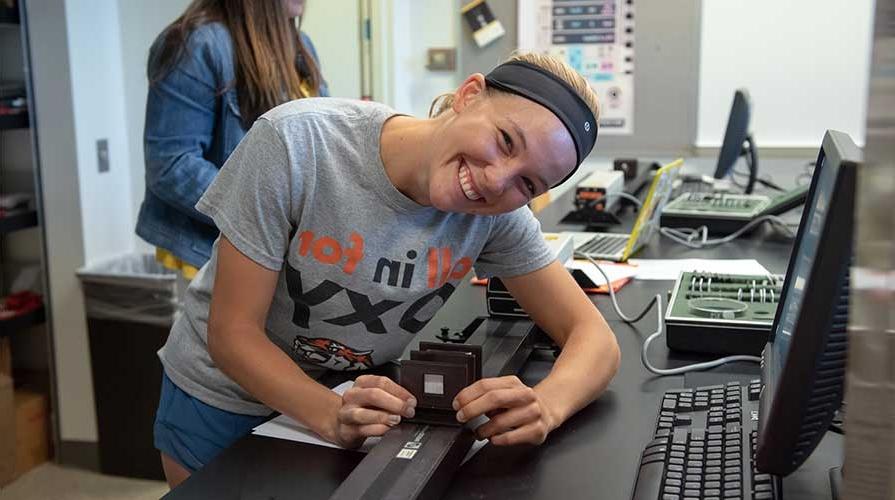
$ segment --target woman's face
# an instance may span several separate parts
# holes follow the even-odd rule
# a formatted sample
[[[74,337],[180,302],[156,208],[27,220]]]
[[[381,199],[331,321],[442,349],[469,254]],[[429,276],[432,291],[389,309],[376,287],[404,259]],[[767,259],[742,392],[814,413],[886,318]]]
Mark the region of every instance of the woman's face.
[[[509,212],[523,206],[561,180],[573,169],[576,163],[576,151],[571,136],[560,120],[548,109],[523,97],[499,92],[484,93],[484,78],[479,74],[468,78],[456,93],[452,108],[455,114],[448,119],[440,133],[437,149],[434,153],[429,175],[429,201],[432,206],[445,211],[492,215]]]
[[[288,17],[293,18],[302,16],[304,10],[305,4],[305,0],[283,0]]]

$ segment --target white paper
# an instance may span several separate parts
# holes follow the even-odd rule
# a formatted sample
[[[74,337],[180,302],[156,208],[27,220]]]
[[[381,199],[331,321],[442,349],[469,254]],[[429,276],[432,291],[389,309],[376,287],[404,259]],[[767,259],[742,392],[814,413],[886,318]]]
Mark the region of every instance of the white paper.
[[[253,429],[253,434],[280,439],[293,441],[334,448],[341,448],[340,446],[325,440],[315,433],[293,419],[285,415],[281,415],[264,423]],[[354,381],[348,381],[339,385],[332,389],[337,394],[341,395],[354,385]],[[359,450],[367,453],[381,438],[368,438]]]
[[[630,259],[628,262],[636,267],[636,280],[675,280],[681,272],[694,271],[700,271],[716,273],[747,274],[763,275],[768,273],[767,269],[754,259]]]
[[[285,415],[281,415],[260,425],[253,429],[253,434],[272,438],[281,439],[334,448],[343,448],[338,445],[325,440],[293,419]],[[473,457],[489,441],[483,440],[474,442],[462,463],[464,463]],[[372,437],[367,439],[357,451],[367,453],[382,439],[378,437]],[[332,389],[336,393],[341,395],[354,385],[354,381],[348,381]]]

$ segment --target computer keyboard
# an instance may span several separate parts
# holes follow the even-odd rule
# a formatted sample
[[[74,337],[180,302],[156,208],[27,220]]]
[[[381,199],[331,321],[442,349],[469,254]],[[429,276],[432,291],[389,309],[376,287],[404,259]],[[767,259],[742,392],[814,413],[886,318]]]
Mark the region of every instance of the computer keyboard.
[[[662,400],[653,439],[646,447],[642,455],[632,500],[674,500],[693,499],[716,500],[782,500],[779,477],[755,471],[753,458],[757,438],[758,402],[761,385],[757,380],[744,387],[737,382],[692,389],[667,390]]]
[[[596,234],[595,236],[576,249],[576,253],[588,255],[594,258],[605,256],[614,255],[622,252],[629,239],[630,235],[626,234]]]

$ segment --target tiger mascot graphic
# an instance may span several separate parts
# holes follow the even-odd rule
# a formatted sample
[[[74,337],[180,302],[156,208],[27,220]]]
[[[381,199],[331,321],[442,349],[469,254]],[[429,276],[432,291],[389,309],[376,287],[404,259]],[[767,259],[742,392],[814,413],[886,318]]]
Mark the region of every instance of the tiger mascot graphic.
[[[359,351],[334,340],[323,338],[311,338],[298,335],[294,338],[292,348],[293,354],[308,362],[331,369],[342,370],[358,370],[372,368],[374,365],[372,355],[373,351]]]

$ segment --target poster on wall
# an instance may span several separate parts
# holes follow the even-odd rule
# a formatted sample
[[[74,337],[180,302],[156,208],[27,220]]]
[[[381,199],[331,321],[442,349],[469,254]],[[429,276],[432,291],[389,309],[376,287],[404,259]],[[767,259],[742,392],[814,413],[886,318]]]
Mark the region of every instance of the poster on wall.
[[[518,49],[545,53],[561,58],[584,76],[599,95],[601,104],[600,135],[629,135],[633,133],[634,95],[634,9],[633,0],[518,0]]]

